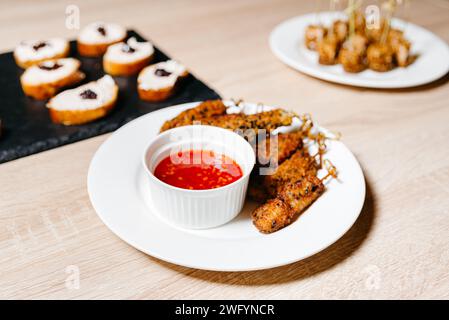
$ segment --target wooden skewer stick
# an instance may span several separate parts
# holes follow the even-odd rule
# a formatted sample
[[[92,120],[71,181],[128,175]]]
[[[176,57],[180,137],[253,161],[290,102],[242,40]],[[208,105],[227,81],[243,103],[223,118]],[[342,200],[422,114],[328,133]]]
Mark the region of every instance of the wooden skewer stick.
[[[380,41],[381,44],[386,43],[387,37],[390,30],[391,20],[396,9],[396,0],[389,0],[385,2],[384,2],[382,6],[382,7],[386,13],[386,17],[385,22]]]
[[[330,177],[337,178],[338,176],[338,172],[335,166],[332,164],[330,160],[326,159],[324,160],[324,164],[328,173],[326,173],[328,174],[321,179],[320,179],[322,182],[328,178]]]
[[[318,145],[318,150],[316,154],[311,158],[314,158],[319,157],[318,161],[319,165],[319,168],[322,168],[323,164],[323,156],[325,153],[327,149],[326,140],[327,139],[325,135],[323,133],[319,132],[316,137],[316,141]]]
[[[345,10],[346,13],[349,17],[349,33],[348,38],[349,38],[355,34],[356,22],[356,11],[361,7],[362,1],[358,0],[358,1],[353,0],[349,0],[349,2],[348,6]]]

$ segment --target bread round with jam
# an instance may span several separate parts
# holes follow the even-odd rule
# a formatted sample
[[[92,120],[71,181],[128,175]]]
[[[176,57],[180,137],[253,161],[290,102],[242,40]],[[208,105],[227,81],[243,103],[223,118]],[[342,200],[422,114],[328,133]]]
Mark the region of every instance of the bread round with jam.
[[[25,94],[38,100],[42,100],[50,98],[60,91],[64,88],[75,85],[85,78],[85,74],[79,70],[81,64],[79,60],[72,58],[61,58],[63,59],[48,60],[41,62],[26,69],[20,78],[21,85]]]
[[[138,93],[140,98],[145,101],[156,102],[166,100],[174,94],[181,84],[183,79],[185,79],[189,74],[186,68],[178,62],[173,60],[168,60],[151,65],[145,68],[139,73],[138,80]]]
[[[70,52],[70,47],[68,41],[64,39],[60,38],[53,38],[46,40],[40,40],[22,41],[15,49],[13,54],[16,64],[21,68],[25,69],[31,66],[47,60],[57,59],[67,57]]]
[[[66,125],[77,125],[84,124],[102,118],[112,111],[116,103],[119,89],[111,76],[107,75],[99,79],[73,89],[65,90],[54,97],[47,103],[52,121],[56,123],[60,123]]]
[[[149,64],[153,58],[154,54],[154,48],[152,44],[148,42],[139,42],[133,37],[126,42],[122,42],[109,46],[103,58],[103,67],[105,72],[114,76],[127,76],[136,74]]]
[[[110,45],[121,42],[126,38],[126,29],[119,25],[114,23],[94,22],[83,28],[78,36],[77,43],[78,52],[83,56],[96,57],[102,56]]]

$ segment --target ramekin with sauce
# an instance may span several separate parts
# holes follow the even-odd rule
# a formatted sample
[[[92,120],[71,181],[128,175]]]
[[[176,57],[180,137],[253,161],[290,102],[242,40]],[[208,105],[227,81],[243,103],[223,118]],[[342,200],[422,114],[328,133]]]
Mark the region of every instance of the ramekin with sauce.
[[[149,194],[152,203],[160,217],[177,226],[192,229],[201,229],[217,227],[230,221],[238,215],[244,204],[250,174],[255,162],[255,155],[252,147],[243,137],[231,131],[211,126],[192,125],[172,129],[164,132],[156,137],[150,142],[143,155],[143,165],[148,176],[149,186]]]

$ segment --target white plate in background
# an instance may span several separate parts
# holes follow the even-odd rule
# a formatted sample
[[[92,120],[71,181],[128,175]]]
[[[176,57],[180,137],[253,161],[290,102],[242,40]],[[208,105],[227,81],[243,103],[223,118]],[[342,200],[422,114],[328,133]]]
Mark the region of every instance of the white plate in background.
[[[277,58],[287,65],[305,74],[327,81],[353,86],[377,88],[402,88],[422,85],[439,79],[449,72],[449,47],[444,41],[431,32],[414,24],[405,22],[398,19],[393,19],[392,25],[404,31],[405,36],[412,44],[411,50],[413,54],[417,54],[419,58],[406,68],[396,68],[388,72],[378,72],[370,70],[365,70],[359,73],[349,73],[344,71],[341,65],[327,66],[318,64],[318,56],[316,52],[307,49],[304,43],[304,33],[307,26],[320,22],[327,26],[337,18],[334,12],[322,12],[318,17],[316,13],[299,16],[288,20],[278,25],[272,32],[269,40],[271,49]]]

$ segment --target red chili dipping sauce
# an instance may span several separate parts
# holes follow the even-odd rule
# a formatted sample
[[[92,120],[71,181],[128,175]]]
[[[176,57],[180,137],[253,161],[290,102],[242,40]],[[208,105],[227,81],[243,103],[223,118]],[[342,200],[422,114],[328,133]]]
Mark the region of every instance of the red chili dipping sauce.
[[[170,155],[163,159],[155,168],[154,174],[159,180],[176,187],[193,190],[201,190],[217,188],[230,184],[243,176],[242,170],[236,162],[228,156],[221,154],[217,154],[209,150],[189,150]]]

